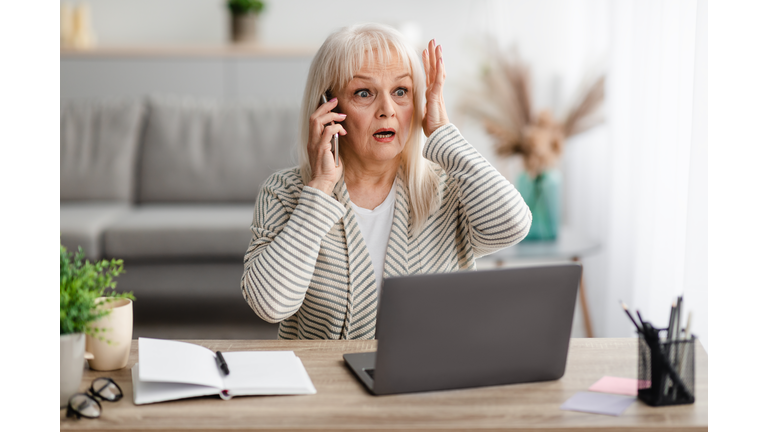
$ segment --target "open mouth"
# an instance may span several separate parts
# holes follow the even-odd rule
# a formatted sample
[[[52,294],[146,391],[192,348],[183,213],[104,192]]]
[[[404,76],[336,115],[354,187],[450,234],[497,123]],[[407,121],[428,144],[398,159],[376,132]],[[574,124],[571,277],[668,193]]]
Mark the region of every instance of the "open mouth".
[[[376,131],[373,136],[377,141],[382,142],[388,142],[394,139],[396,133],[394,129],[385,129],[383,128]]]

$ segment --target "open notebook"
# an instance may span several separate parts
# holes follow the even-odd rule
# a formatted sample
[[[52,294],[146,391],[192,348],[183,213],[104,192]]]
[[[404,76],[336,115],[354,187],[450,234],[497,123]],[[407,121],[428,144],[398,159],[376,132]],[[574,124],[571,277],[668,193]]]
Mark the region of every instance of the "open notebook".
[[[196,344],[167,340],[144,338],[139,338],[139,360],[132,369],[133,393],[134,403],[138,405],[186,398],[218,394],[224,399],[242,395],[267,395],[316,394],[315,389],[300,359],[291,351],[255,351],[222,353],[230,371],[229,375],[224,375],[219,369],[214,352]]]

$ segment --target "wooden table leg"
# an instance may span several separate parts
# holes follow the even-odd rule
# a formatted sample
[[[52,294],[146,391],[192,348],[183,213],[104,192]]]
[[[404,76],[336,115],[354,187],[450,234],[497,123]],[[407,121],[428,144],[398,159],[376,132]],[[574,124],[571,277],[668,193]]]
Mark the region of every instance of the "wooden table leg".
[[[588,339],[594,337],[592,328],[590,315],[587,301],[586,296],[586,292],[584,281],[583,270],[582,272],[579,293],[580,303],[584,319],[584,323]],[[575,262],[581,262],[577,256],[572,259]]]

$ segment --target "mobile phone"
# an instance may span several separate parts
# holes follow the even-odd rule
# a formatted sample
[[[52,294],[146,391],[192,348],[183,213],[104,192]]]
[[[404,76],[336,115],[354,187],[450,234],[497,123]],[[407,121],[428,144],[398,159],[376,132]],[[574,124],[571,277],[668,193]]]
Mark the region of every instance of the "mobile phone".
[[[339,136],[337,132],[332,139],[332,151],[334,158],[335,166],[338,167],[339,165],[339,159],[338,144]],[[329,89],[321,95],[321,103],[327,103],[331,98],[331,93]],[[330,124],[334,124],[333,120]]]

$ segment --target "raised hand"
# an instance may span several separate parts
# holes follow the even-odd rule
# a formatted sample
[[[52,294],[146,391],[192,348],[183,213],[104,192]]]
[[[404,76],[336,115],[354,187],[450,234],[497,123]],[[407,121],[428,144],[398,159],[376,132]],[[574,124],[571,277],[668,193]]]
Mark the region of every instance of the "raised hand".
[[[312,172],[312,179],[307,185],[321,190],[330,195],[343,170],[343,163],[340,159],[338,168],[335,164],[331,141],[334,134],[347,135],[346,130],[338,123],[347,118],[345,114],[336,113],[331,111],[338,105],[338,98],[334,98],[326,103],[321,104],[318,108],[310,117],[309,135],[307,147],[310,165]],[[334,122],[336,124],[328,124]]]
[[[422,56],[426,77],[427,90],[426,91],[426,100],[422,125],[425,135],[428,137],[437,129],[446,124],[450,123],[445,106],[443,95],[443,86],[445,82],[446,75],[445,68],[442,56],[442,47],[436,44],[434,39],[428,43],[428,48],[423,51]]]

